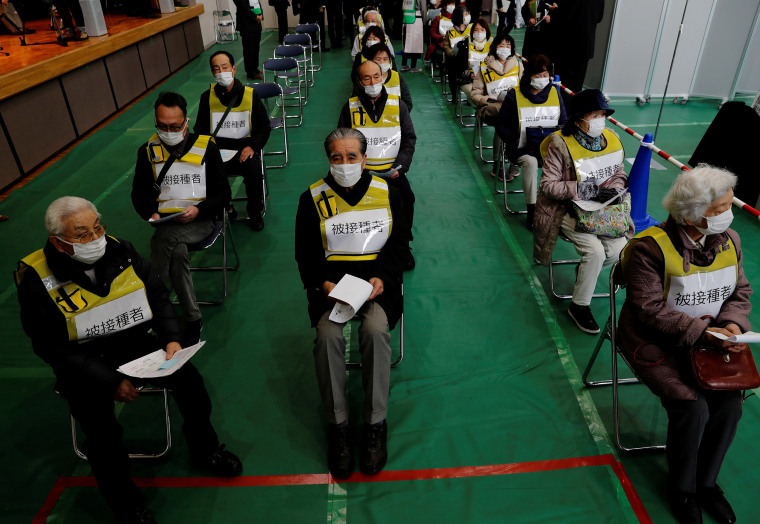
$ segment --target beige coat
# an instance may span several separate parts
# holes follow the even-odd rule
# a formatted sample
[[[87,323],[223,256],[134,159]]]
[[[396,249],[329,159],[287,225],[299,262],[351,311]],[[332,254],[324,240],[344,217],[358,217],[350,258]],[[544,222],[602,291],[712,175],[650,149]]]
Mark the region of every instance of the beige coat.
[[[495,103],[500,107],[502,103],[493,99],[489,99],[485,90],[485,85],[483,81],[482,75],[479,70],[474,72],[471,95],[473,100],[479,109],[487,103]],[[517,60],[514,56],[507,59],[506,63],[503,66],[500,61],[489,53],[484,60],[485,65],[498,74],[501,75],[517,66],[519,67],[518,74],[518,81],[522,77],[523,71],[522,63]]]

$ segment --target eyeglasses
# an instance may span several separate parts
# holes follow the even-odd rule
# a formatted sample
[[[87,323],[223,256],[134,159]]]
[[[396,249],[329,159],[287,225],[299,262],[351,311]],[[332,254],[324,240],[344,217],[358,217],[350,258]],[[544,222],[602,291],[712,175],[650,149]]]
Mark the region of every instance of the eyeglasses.
[[[84,232],[77,236],[71,236],[61,235],[65,238],[68,238],[82,244],[90,242],[94,239],[98,239],[102,237],[106,232],[109,227],[105,224],[102,223],[95,226],[92,231]]]
[[[155,124],[156,129],[160,131],[167,132],[179,132],[183,130],[186,122],[184,120],[183,123],[179,125],[175,124],[169,125],[158,123]]]

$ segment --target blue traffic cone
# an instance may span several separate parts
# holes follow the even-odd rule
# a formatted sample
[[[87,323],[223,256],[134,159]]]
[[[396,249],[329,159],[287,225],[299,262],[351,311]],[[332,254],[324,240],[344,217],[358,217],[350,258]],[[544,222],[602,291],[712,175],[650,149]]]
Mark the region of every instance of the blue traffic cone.
[[[560,77],[559,75],[554,75],[554,77],[553,84],[557,90],[558,95],[562,96],[561,84]]]
[[[647,213],[647,205],[649,178],[652,151],[642,144],[653,144],[653,135],[650,133],[646,133],[636,156],[628,178],[628,189],[631,195],[631,203],[632,205],[631,216],[634,222],[636,234],[660,222],[653,218]]]

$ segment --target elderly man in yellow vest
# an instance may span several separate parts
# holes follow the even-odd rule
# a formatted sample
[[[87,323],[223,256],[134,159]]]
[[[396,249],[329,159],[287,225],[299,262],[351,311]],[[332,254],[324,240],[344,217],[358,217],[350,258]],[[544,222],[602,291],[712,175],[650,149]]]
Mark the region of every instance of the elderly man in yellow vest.
[[[267,110],[252,87],[244,86],[236,77],[237,67],[233,56],[226,51],[217,51],[210,58],[211,72],[217,82],[201,95],[194,130],[196,134],[213,136],[222,156],[227,175],[239,175],[243,177],[247,198],[246,210],[249,217],[248,223],[252,230],[260,231],[265,227],[262,215],[264,193],[260,154],[270,135],[270,124]],[[233,220],[237,212],[230,205],[230,216]]]
[[[328,467],[335,478],[347,478],[354,469],[353,436],[349,423],[346,396],[346,342],[342,332],[346,320],[331,315],[335,301],[329,295],[339,281],[348,275],[367,281],[372,289],[365,303],[357,312],[360,319],[359,338],[364,389],[364,420],[360,453],[360,470],[367,475],[382,471],[387,459],[387,408],[389,389],[391,354],[389,329],[399,320],[403,306],[401,291],[403,270],[409,254],[409,230],[400,196],[396,189],[367,169],[367,139],[359,130],[340,128],[327,135],[325,147],[330,163],[330,172],[301,195],[296,218],[295,256],[309,303],[309,316],[317,334],[313,351],[320,391],[329,425]]]
[[[367,168],[374,175],[382,178],[400,191],[410,230],[413,225],[415,197],[406,175],[410,168],[416,144],[416,134],[406,104],[395,95],[388,94],[383,83],[383,75],[380,66],[373,61],[366,61],[360,65],[353,80],[355,93],[342,108],[338,122],[338,127],[354,128],[360,131],[367,139]],[[415,263],[410,251],[406,269],[412,269]]]
[[[184,314],[185,326],[184,342],[189,346],[199,341],[202,326],[201,317],[189,268],[188,246],[205,240],[214,231],[214,221],[222,216],[231,199],[230,188],[218,148],[210,136],[192,134],[188,132],[187,103],[178,93],[162,92],[154,105],[156,133],[138,149],[137,160],[132,190],[132,203],[140,217],[156,226],[151,242],[151,264],[165,282],[170,278]]]
[[[167,290],[156,273],[129,242],[108,235],[95,206],[85,199],[68,196],[57,199],[48,207],[45,217],[48,239],[44,247],[24,258],[15,274],[23,328],[31,340],[33,351],[52,367],[57,379],[57,389],[68,402],[73,417],[78,420],[87,438],[83,447],[101,491],[120,522],[155,522],[144,506],[144,498],[130,477],[128,456],[121,439],[122,430],[115,417],[113,401],[133,402],[145,380],[126,376],[117,370],[118,366],[159,349],[165,349],[167,361],[181,348],[179,327]],[[170,375],[149,381],[156,386],[170,388],[184,419],[183,431],[187,439],[192,460],[215,475],[236,477],[243,469],[240,460],[221,445],[210,422],[211,402],[199,371],[189,362]]]

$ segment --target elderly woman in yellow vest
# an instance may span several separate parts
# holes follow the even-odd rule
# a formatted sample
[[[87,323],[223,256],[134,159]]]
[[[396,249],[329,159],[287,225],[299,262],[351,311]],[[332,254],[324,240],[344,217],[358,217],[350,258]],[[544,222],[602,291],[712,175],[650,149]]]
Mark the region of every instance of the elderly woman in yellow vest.
[[[605,127],[606,117],[615,112],[607,104],[600,90],[590,89],[579,93],[571,99],[568,121],[562,129],[548,136],[542,143],[540,148],[544,164],[534,218],[534,257],[540,264],[549,264],[553,250],[560,232],[571,241],[581,258],[568,314],[582,331],[592,334],[600,331],[589,306],[599,274],[603,268],[612,264],[634,232],[628,209],[618,222],[605,222],[612,212],[601,212],[593,223],[576,220],[579,214],[593,207],[595,202],[609,205],[619,203],[627,186],[627,177],[624,170],[624,154],[623,147],[617,135]]]
[[[363,35],[367,28],[377,26],[384,30],[384,23],[381,15],[375,8],[370,6],[371,7],[366,7],[362,10],[362,14],[357,23],[358,35]]]
[[[697,385],[689,361],[690,348],[714,348],[730,356],[739,351],[749,351],[748,345],[731,343],[715,337],[737,335],[750,330],[751,290],[742,266],[743,257],[738,233],[728,228],[733,218],[731,208],[736,177],[724,170],[702,165],[693,170],[681,173],[662,202],[669,215],[665,222],[639,233],[626,248],[622,257],[624,279],[627,284],[626,299],[620,315],[618,334],[619,347],[643,382],[659,397],[668,414],[667,451],[668,459],[668,494],[672,510],[679,522],[702,523],[700,506],[718,522],[733,523],[737,519],[716,482],[725,455],[734,437],[742,411],[741,392],[708,390]]]
[[[355,37],[351,53],[352,60],[356,60],[358,55],[368,46],[372,46],[376,43],[386,43],[393,53],[393,46],[382,28],[376,25],[368,27],[363,33]],[[360,61],[367,60],[365,58]]]
[[[471,27],[471,16],[467,7],[460,5],[454,11],[451,18],[453,26],[448,31],[446,35],[443,39],[443,50],[445,55],[446,69],[448,76],[450,90],[452,94],[452,104],[455,100],[455,96],[459,96],[459,79],[462,74],[468,67],[468,49]]]
[[[544,138],[565,124],[567,119],[563,101],[550,79],[552,68],[551,62],[545,55],[535,55],[525,65],[525,70],[518,87],[510,90],[505,97],[496,122],[496,134],[503,139],[504,153],[512,166],[519,166],[522,171],[522,183],[527,210],[526,223],[528,229],[532,230],[537,196],[538,170],[541,164],[539,147]]]
[[[517,85],[523,74],[523,65],[516,59],[514,38],[507,34],[498,34],[491,43],[488,54],[478,67],[474,75],[471,90],[471,101],[478,110],[480,120],[494,126],[507,91]],[[501,148],[501,138],[495,132],[493,140],[493,157],[495,166],[500,166],[499,159],[499,152]],[[493,170],[490,175],[497,176]],[[499,173],[500,178],[504,173]]]
[[[393,67],[394,62],[393,57],[386,44],[381,43],[373,46],[367,50],[367,55],[369,59],[377,63],[381,68],[383,79],[383,84],[388,94],[397,96],[407,105],[407,109],[411,112],[413,104],[410,91],[404,79]]]
[[[471,96],[472,87],[472,83],[476,74],[480,75],[480,68],[481,64],[488,54],[493,40],[491,36],[489,25],[484,19],[478,19],[472,26],[468,47],[467,70],[460,76],[460,88],[466,95],[469,103],[475,108],[475,104]]]

